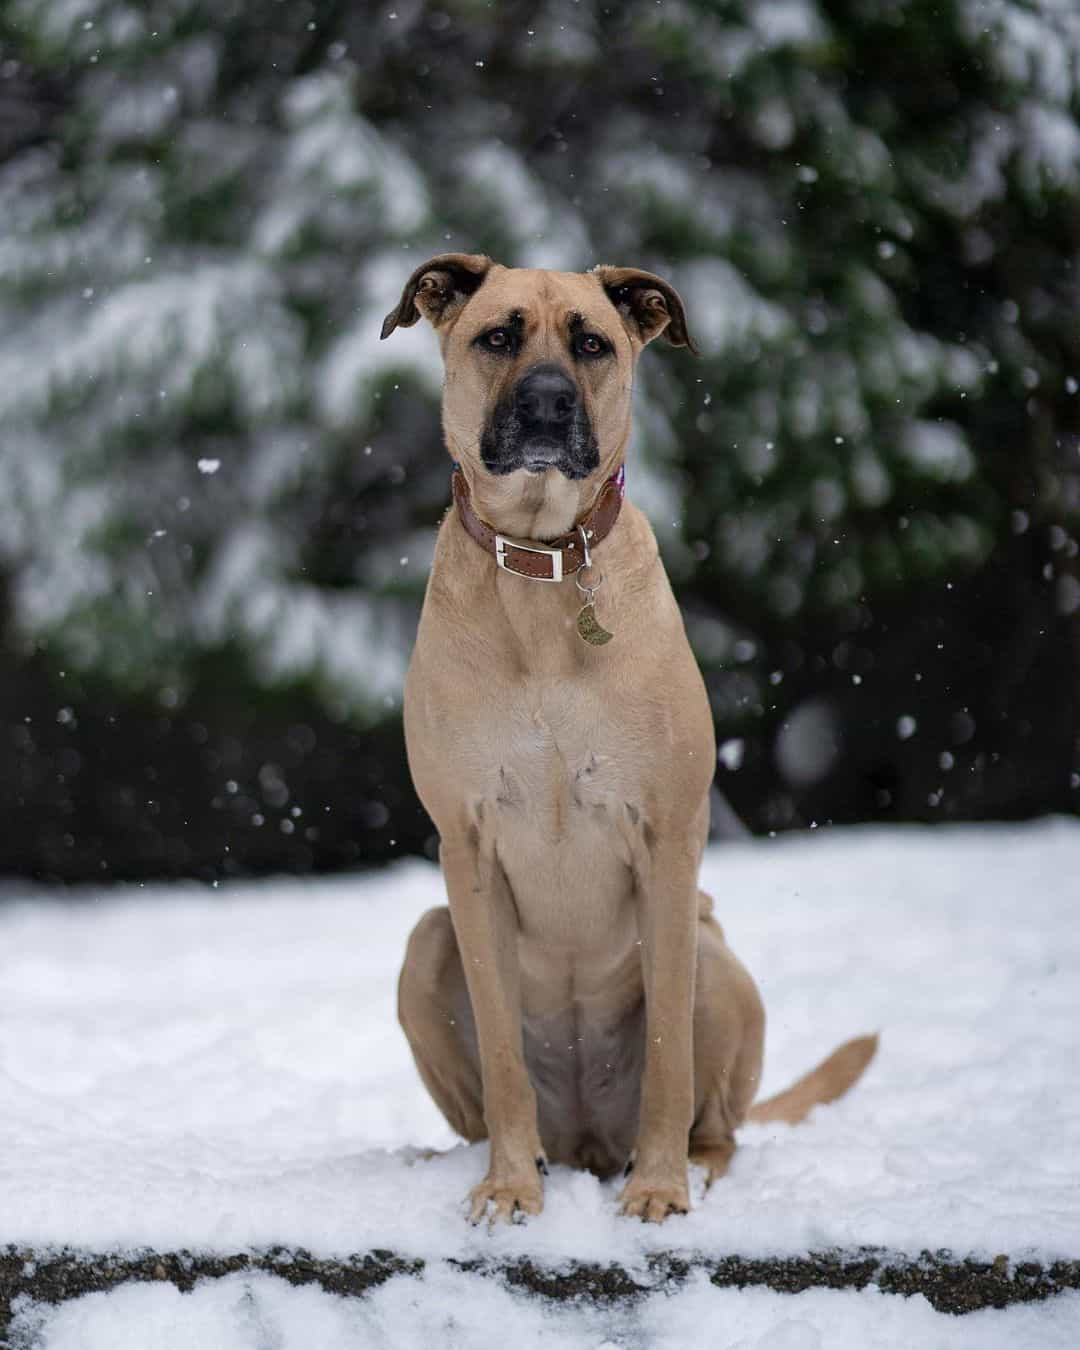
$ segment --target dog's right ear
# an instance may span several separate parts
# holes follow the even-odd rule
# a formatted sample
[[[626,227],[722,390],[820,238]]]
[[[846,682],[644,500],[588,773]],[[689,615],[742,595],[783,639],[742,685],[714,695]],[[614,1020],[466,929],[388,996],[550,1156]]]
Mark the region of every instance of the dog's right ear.
[[[413,326],[422,314],[437,328],[479,288],[492,265],[491,259],[485,255],[450,253],[434,256],[414,271],[405,286],[399,304],[383,321],[380,338],[385,339],[398,327]]]

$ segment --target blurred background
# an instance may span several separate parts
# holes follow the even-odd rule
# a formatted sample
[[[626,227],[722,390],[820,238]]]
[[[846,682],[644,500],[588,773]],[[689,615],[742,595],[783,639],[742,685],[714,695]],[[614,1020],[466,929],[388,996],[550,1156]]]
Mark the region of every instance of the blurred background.
[[[844,822],[1018,818],[1080,806],[1080,9],[1070,0],[611,0],[387,0],[1,0],[0,46],[0,873],[64,880],[325,870],[434,851],[435,837],[409,786],[400,725],[400,690],[449,475],[436,415],[441,375],[434,338],[420,325],[379,344],[378,329],[412,267],[443,249],[487,252],[506,263],[581,269],[600,261],[658,270],[681,290],[702,358],[657,346],[641,364],[628,491],[651,516],[710,690],[720,751],[717,788],[756,833]]]

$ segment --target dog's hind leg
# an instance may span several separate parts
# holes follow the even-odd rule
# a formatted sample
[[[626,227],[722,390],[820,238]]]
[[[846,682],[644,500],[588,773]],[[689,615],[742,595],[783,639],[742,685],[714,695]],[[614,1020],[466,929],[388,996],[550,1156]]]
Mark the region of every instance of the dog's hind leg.
[[[453,1129],[471,1143],[487,1138],[476,1031],[460,955],[448,908],[444,906],[427,911],[410,934],[398,987],[398,1014],[423,1082]]]
[[[690,1162],[707,1168],[707,1185],[726,1173],[736,1146],[734,1132],[746,1117],[758,1088],[763,1061],[764,1009],[753,979],[726,945],[719,923],[711,917],[711,903],[701,894],[694,1018],[695,1113],[690,1135]]]

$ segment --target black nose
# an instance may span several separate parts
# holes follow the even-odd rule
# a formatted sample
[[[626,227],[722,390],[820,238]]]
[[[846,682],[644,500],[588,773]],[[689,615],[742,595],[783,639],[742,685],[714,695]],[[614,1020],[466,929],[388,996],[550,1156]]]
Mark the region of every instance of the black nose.
[[[521,380],[516,389],[515,398],[515,409],[527,422],[541,426],[561,426],[572,419],[577,403],[577,388],[572,379],[559,367],[553,364],[535,366]]]

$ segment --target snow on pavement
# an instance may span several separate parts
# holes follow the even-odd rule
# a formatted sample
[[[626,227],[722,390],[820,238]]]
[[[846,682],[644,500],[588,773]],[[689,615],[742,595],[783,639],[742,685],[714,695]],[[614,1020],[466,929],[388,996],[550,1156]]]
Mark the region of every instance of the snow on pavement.
[[[398,1277],[361,1299],[345,1299],[309,1286],[297,1288],[270,1274],[236,1275],[199,1285],[191,1294],[181,1294],[171,1285],[127,1285],[113,1292],[89,1295],[55,1309],[31,1305],[20,1310],[12,1329],[13,1350],[227,1350],[502,1350],[724,1350],[998,1350],[1076,1350],[1080,1313],[1080,1294],[1069,1292],[1046,1303],[975,1312],[961,1317],[937,1314],[923,1297],[901,1298],[876,1292],[815,1290],[791,1296],[758,1289],[715,1289],[700,1271],[680,1290],[624,1307],[562,1306],[514,1293],[488,1278],[436,1267],[418,1278]]]
[[[376,875],[195,887],[111,888],[64,895],[19,891],[0,907],[0,1242],[116,1251],[144,1247],[224,1252],[283,1243],[329,1257],[380,1247],[433,1260],[477,1254],[637,1263],[651,1249],[768,1255],[866,1245],[1046,1259],[1080,1256],[1080,1079],[1074,1070],[1080,1000],[1080,822],[1059,820],[1024,826],[852,829],[721,846],[708,854],[703,875],[732,945],[757,977],[769,1014],[764,1092],[783,1086],[850,1034],[880,1030],[880,1055],[848,1099],[818,1110],[805,1125],[744,1127],[731,1175],[704,1197],[697,1178],[694,1212],[653,1228],[616,1217],[617,1184],[555,1167],[541,1218],[491,1234],[463,1223],[463,1196],[485,1171],[486,1147],[458,1145],[421,1086],[395,1018],[394,986],[407,934],[422,910],[443,900],[438,871],[416,861]],[[287,1291],[271,1276],[247,1275],[188,1296],[190,1309],[265,1303],[285,1319],[301,1297],[341,1329],[341,1345],[362,1344],[364,1322],[425,1283],[395,1279],[356,1312],[315,1291]],[[662,1303],[667,1310],[705,1305],[744,1319],[749,1346],[776,1320],[844,1298],[852,1320],[879,1295],[729,1293],[696,1285]],[[525,1344],[541,1344],[559,1317],[496,1289]],[[98,1310],[147,1299],[146,1316],[169,1319],[169,1289],[127,1289],[79,1301]],[[916,1299],[880,1317],[940,1317]],[[62,1339],[66,1309],[54,1314],[50,1345],[84,1344]],[[1055,1319],[1080,1305],[1055,1299]],[[999,1318],[1037,1315],[1017,1307]]]

